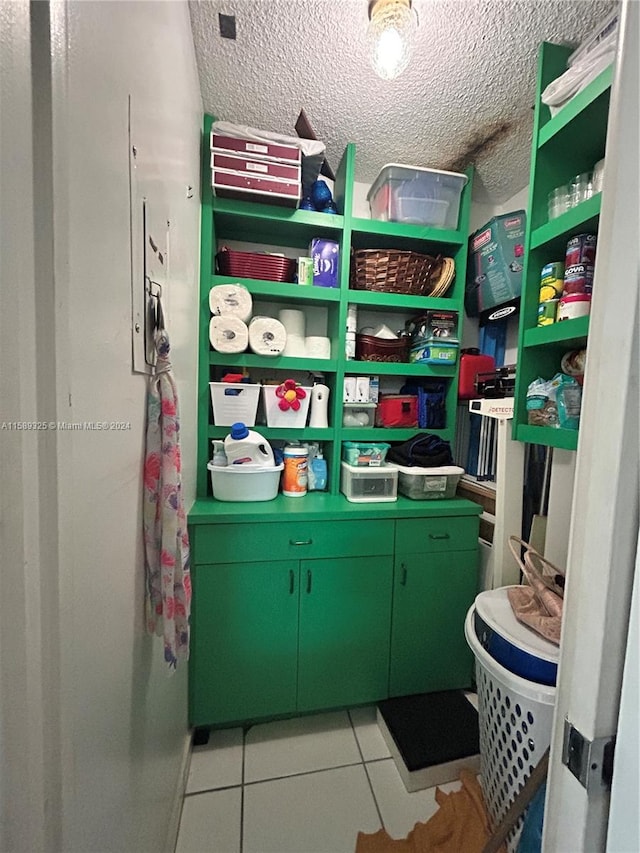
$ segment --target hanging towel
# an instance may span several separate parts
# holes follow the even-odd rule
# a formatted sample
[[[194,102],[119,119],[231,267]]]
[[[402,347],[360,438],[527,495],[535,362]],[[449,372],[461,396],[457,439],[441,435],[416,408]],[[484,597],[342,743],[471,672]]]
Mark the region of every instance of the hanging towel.
[[[181,473],[177,387],[171,372],[168,337],[165,331],[160,304],[158,299],[156,323],[156,349],[158,354],[155,374],[149,378],[147,401],[146,451],[145,455],[143,513],[146,587],[145,603],[147,628],[149,632],[164,637],[164,660],[173,671],[180,660],[187,660],[189,653],[189,623],[191,592],[189,561],[189,541],[181,487]]]

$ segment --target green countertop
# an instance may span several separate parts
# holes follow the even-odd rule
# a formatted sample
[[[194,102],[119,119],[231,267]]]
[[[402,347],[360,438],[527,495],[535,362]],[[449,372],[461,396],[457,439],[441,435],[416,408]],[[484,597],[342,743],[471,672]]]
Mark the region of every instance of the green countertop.
[[[195,500],[188,514],[189,525],[216,523],[242,523],[258,521],[277,521],[286,516],[287,520],[303,519],[308,520],[331,520],[393,518],[411,518],[479,515],[482,511],[482,506],[465,499],[415,501],[400,495],[396,502],[381,502],[359,503],[349,502],[342,494],[336,495],[315,491],[302,498],[292,498],[279,494],[274,500],[261,502],[221,502],[211,498]]]

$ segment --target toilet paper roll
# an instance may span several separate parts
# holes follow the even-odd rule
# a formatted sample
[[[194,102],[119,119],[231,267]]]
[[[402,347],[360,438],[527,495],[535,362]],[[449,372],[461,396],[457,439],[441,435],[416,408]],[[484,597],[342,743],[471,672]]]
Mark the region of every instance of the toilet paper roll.
[[[279,320],[283,324],[288,335],[296,335],[303,338],[305,337],[306,319],[303,311],[291,309],[281,309],[278,313]]]
[[[287,334],[284,326],[279,320],[269,317],[256,316],[251,321],[248,328],[249,340],[249,346],[252,352],[260,355],[269,356],[276,356],[282,354],[287,340]]]
[[[225,316],[216,316],[212,317],[209,327],[209,337],[212,347],[217,351],[223,353],[239,353],[244,352],[247,348],[249,340],[249,335],[247,325],[240,319],[231,315]]]
[[[250,319],[252,311],[252,298],[248,289],[240,284],[212,286],[209,295],[209,303],[211,314],[221,316],[234,316],[246,323]]]
[[[331,355],[331,342],[328,337],[316,336],[307,336],[305,340],[306,356],[310,358],[329,359]]]
[[[285,347],[282,354],[289,357],[306,357],[306,345],[305,338],[299,335],[287,333]]]

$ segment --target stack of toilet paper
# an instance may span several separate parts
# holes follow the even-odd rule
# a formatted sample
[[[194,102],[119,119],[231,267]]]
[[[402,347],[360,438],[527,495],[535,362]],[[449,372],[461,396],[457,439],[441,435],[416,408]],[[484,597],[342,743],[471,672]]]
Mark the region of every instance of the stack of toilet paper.
[[[257,316],[250,320],[253,307],[251,294],[247,288],[240,284],[230,284],[211,287],[209,295],[209,304],[212,315],[209,328],[210,345],[218,352],[228,354],[244,353],[248,348],[258,355],[273,356],[281,355],[285,347],[287,335],[283,324],[275,318]]]

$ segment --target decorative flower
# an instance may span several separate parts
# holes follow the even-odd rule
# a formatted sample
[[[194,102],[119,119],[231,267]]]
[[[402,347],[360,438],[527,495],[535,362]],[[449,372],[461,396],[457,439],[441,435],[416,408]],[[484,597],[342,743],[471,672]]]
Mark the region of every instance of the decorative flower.
[[[279,400],[278,406],[283,411],[290,409],[297,411],[300,409],[300,399],[306,398],[306,393],[304,389],[297,384],[294,379],[288,379],[277,387],[275,392]]]

